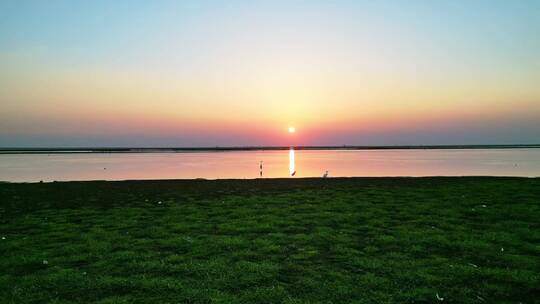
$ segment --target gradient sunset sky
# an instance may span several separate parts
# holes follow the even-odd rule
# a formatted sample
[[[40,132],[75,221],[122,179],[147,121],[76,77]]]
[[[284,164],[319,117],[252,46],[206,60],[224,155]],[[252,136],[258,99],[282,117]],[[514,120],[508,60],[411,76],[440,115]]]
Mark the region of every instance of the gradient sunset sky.
[[[113,146],[344,145],[467,144],[540,143],[540,1],[226,1],[20,1],[2,0],[0,4],[0,147]],[[294,136],[287,133],[289,126],[297,127]]]

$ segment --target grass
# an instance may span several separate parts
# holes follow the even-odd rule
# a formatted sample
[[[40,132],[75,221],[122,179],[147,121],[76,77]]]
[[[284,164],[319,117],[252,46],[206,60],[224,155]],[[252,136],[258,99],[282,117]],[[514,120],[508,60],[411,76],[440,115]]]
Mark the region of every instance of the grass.
[[[0,184],[0,246],[0,302],[7,303],[453,303],[540,303],[540,179],[475,177],[463,178],[389,178],[172,181],[80,182],[38,184]]]

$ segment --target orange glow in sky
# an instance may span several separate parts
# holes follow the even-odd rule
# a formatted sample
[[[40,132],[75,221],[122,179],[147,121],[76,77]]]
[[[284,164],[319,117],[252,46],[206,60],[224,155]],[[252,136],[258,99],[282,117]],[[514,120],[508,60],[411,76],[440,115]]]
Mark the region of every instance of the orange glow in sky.
[[[8,12],[0,30],[0,147],[42,146],[227,146],[288,145],[294,140],[295,145],[491,144],[540,142],[540,58],[538,54],[540,47],[540,2],[462,2],[458,6],[452,1],[401,2],[321,1],[244,1],[211,4],[203,1],[174,1],[160,4],[144,3],[133,5],[115,1],[93,2],[90,10],[78,2],[32,3],[0,2],[0,11]],[[104,27],[103,16],[114,16]],[[292,122],[302,130],[297,134]]]

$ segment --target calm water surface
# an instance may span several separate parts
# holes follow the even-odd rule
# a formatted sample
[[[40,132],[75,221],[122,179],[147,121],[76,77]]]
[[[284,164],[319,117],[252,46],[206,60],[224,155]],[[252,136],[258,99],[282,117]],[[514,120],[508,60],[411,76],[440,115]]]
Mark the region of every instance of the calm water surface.
[[[540,149],[532,149],[482,149],[460,150],[334,150],[269,151],[203,152],[189,153],[113,153],[55,154],[22,154],[0,155],[0,180],[16,182],[83,180],[169,179],[181,179],[204,178],[210,179],[227,178],[259,178],[261,160],[263,167],[263,177],[292,177],[315,177],[322,176],[327,169],[330,177],[343,176],[457,176],[476,175],[540,177]]]

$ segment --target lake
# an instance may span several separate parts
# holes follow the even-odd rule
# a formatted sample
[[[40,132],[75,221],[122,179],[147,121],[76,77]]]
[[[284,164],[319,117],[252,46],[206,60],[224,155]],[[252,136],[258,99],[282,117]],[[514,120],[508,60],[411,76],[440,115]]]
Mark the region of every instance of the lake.
[[[162,153],[78,153],[46,154],[0,154],[0,181],[20,182],[86,180],[168,179],[183,179],[204,178],[209,179],[232,178],[258,178],[260,174],[260,166],[262,161],[262,178],[291,177],[320,177],[328,170],[328,177],[377,176],[509,176],[536,177],[540,176],[540,149],[530,148],[519,148],[515,149],[416,149],[394,150],[307,150],[199,152]]]

